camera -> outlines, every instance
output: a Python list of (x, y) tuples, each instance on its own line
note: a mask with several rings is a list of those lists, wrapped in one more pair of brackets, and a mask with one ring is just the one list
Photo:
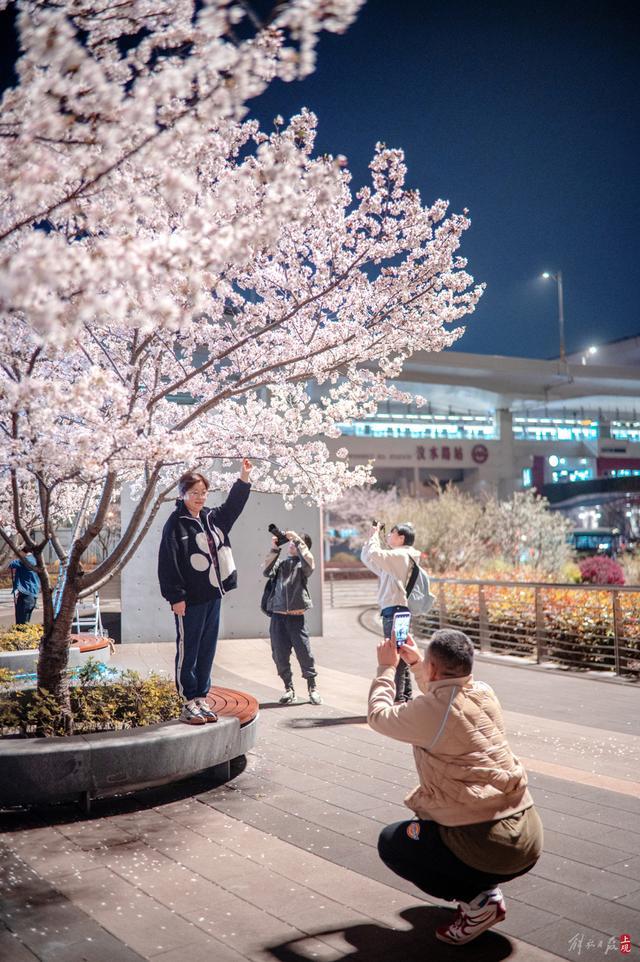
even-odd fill
[(277, 547), (280, 547), (288, 543), (288, 539), (282, 530), (278, 528), (275, 524), (271, 523), (268, 527), (268, 531), (277, 539), (276, 542)]
[(371, 522), (372, 526), (377, 526), (380, 533), (384, 532), (386, 526), (385, 526), (384, 522), (380, 522), (376, 519), (372, 519)]

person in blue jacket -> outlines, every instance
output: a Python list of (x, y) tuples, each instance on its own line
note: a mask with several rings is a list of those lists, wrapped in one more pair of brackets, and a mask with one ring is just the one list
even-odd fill
[(162, 596), (169, 602), (175, 617), (177, 645), (175, 667), (176, 687), (184, 702), (180, 720), (198, 725), (217, 721), (217, 716), (205, 700), (211, 684), (211, 671), (217, 644), (222, 596), (237, 586), (237, 574), (229, 540), (229, 532), (245, 506), (251, 489), (249, 478), (252, 467), (251, 461), (244, 458), (239, 479), (234, 482), (225, 503), (213, 508), (205, 507), (210, 482), (199, 472), (189, 471), (182, 475), (178, 483), (180, 497), (176, 502), (176, 508), (165, 524), (159, 549), (158, 574)]
[[(37, 603), (37, 597), (40, 590), (40, 584), (38, 576), (22, 559), (16, 558), (8, 564), (12, 575), (12, 589), (14, 598), (15, 616), (16, 625), (29, 623)], [(26, 559), (35, 566), (36, 560), (33, 554), (27, 554)]]

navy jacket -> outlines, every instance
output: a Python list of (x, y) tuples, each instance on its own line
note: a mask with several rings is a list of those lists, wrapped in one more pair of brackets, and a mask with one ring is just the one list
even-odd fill
[(165, 524), (159, 549), (158, 574), (162, 596), (172, 605), (183, 600), (189, 605), (205, 603), (223, 595), (237, 586), (237, 575), (229, 541), (229, 532), (242, 511), (249, 496), (251, 484), (238, 479), (234, 483), (225, 502), (218, 507), (201, 509), (199, 518), (193, 517), (181, 500)]
[[(38, 576), (35, 571), (27, 567), (21, 559), (15, 559), (9, 563), (9, 567), (12, 571), (13, 583), (13, 590), (25, 595), (37, 595), (40, 590), (40, 584)], [(31, 563), (35, 564), (35, 556), (27, 553), (26, 557)]]

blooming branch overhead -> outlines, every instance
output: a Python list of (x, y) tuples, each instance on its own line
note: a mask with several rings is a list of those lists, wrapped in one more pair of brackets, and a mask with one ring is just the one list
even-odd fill
[[(389, 382), (415, 350), (441, 350), (462, 334), (459, 324), (481, 295), (456, 251), (469, 224), (466, 213), (447, 216), (446, 201), (423, 207), (419, 193), (407, 188), (403, 153), (377, 144), (367, 185), (354, 192), (344, 158), (315, 154), (316, 116), (305, 110), (266, 133), (247, 114), (247, 105), (276, 77), (290, 81), (311, 71), (320, 30), (344, 31), (355, 17), (361, 0), (296, 0), (276, 5), (270, 21), (260, 24), (246, 3), (139, 0), (114, 5), (100, 0), (63, 0), (56, 4), (24, 0), (17, 3), (21, 50), (15, 86), (4, 93), (0, 121), (0, 362), (2, 369), (0, 468), (10, 489), (32, 485), (33, 499), (52, 507), (56, 490), (70, 483), (92, 488), (100, 517), (123, 479), (138, 485), (139, 509), (106, 576), (123, 564), (159, 503), (185, 464), (216, 465), (213, 481), (223, 483), (232, 458), (249, 454), (259, 466), (254, 479), (261, 489), (324, 502), (365, 481), (369, 470), (329, 456), (323, 439), (340, 435), (339, 424), (374, 412), (377, 402), (393, 393)], [(100, 581), (82, 576), (75, 587), (88, 592)], [(14, 529), (21, 530), (14, 496)]]

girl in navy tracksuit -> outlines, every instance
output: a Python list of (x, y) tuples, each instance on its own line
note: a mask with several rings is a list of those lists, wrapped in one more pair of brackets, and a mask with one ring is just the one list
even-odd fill
[(205, 700), (210, 687), (210, 675), (217, 644), (221, 597), (237, 586), (237, 575), (229, 541), (229, 532), (244, 508), (250, 492), (249, 475), (253, 464), (244, 458), (240, 477), (234, 483), (225, 502), (219, 507), (210, 508), (204, 507), (209, 487), (207, 479), (198, 472), (186, 472), (178, 481), (180, 497), (176, 503), (176, 508), (164, 526), (159, 552), (158, 573), (162, 595), (170, 603), (175, 616), (177, 636), (176, 669), (176, 686), (184, 701), (181, 719), (191, 725), (217, 721), (216, 715)]

